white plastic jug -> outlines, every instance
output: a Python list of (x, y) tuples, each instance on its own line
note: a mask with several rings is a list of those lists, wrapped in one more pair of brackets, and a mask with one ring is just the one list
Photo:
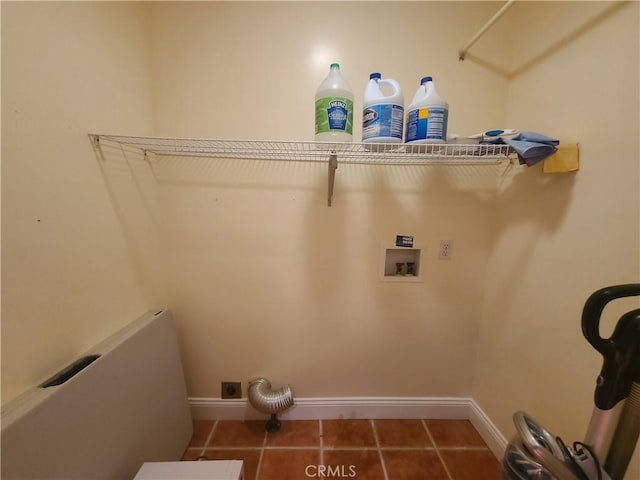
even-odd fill
[(330, 72), (317, 89), (315, 97), (315, 141), (344, 142), (353, 142), (353, 103), (354, 97), (350, 86), (341, 74), (339, 64), (333, 63), (330, 67)]
[(423, 143), (444, 142), (447, 137), (448, 109), (448, 103), (437, 94), (432, 78), (428, 76), (422, 78), (420, 86), (407, 110), (406, 119), (406, 143), (420, 144)]
[[(404, 100), (399, 83), (392, 79), (382, 79), (380, 73), (370, 73), (370, 79), (364, 91), (362, 141), (366, 143), (401, 143), (403, 138), (404, 104)], [(380, 87), (386, 87), (392, 92), (386, 95)]]

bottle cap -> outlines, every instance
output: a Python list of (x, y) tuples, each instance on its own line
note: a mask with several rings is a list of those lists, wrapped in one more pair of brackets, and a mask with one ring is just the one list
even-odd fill
[(339, 67), (340, 67), (338, 63), (332, 63), (330, 66), (331, 69), (335, 68), (339, 69)]
[(381, 74), (377, 72), (370, 74), (370, 79), (381, 79)]
[(432, 77), (431, 76), (427, 76), (422, 78), (420, 84), (421, 82), (421, 85), (429, 81), (432, 81)]

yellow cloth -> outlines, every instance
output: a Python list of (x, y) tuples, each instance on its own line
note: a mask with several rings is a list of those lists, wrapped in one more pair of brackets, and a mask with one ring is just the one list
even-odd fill
[(543, 162), (543, 173), (555, 173), (575, 171), (579, 169), (579, 150), (577, 144), (562, 144), (557, 147), (557, 151), (552, 155), (546, 158)]

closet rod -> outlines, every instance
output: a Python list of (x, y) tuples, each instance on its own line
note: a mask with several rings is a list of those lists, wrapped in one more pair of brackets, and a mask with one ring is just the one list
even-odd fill
[(459, 60), (463, 61), (468, 51), (475, 42), (497, 21), (513, 4), (516, 0), (508, 0), (496, 14), (487, 22), (473, 38), (459, 51)]

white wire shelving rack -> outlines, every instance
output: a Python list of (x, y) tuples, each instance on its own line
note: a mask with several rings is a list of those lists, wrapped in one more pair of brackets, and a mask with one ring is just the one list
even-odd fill
[(104, 145), (109, 144), (138, 149), (143, 152), (146, 159), (150, 156), (182, 157), (187, 156), (218, 158), (254, 159), (261, 160), (316, 162), (327, 163), (329, 171), (328, 205), (331, 205), (335, 175), (338, 164), (397, 165), (475, 165), (499, 165), (510, 166), (516, 158), (507, 144), (462, 144), (454, 143), (413, 145), (315, 142), (294, 141), (246, 140), (232, 140), (162, 137), (131, 136), (91, 133), (89, 136), (95, 148), (101, 149)]

